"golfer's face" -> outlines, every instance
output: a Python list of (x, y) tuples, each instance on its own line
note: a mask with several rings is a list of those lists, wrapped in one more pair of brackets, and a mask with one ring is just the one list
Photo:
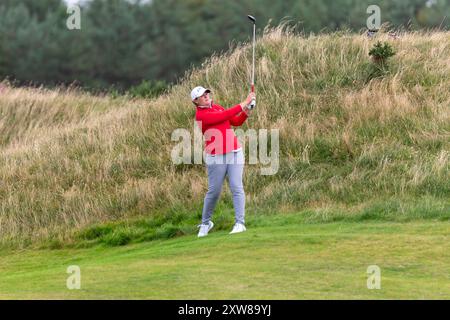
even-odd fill
[(208, 105), (211, 101), (210, 94), (209, 92), (205, 92), (203, 95), (197, 98), (197, 102), (198, 104), (203, 106)]

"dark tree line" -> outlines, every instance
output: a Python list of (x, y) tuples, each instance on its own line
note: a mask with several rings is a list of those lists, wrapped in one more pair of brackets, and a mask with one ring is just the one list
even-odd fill
[(190, 66), (198, 64), (211, 53), (228, 49), (230, 41), (244, 41), (250, 38), (250, 25), (245, 18), (248, 13), (258, 17), (258, 24), (261, 29), (271, 20), (271, 25), (276, 25), (283, 19), (297, 25), (297, 30), (307, 32), (331, 31), (341, 28), (350, 28), (357, 31), (365, 27), (368, 15), (365, 11), (370, 3), (381, 6), (382, 21), (412, 29), (437, 27), (448, 28), (450, 17), (450, 0), (285, 0), (281, 1), (265, 0), (157, 0), (150, 1), (130, 0), (89, 0), (81, 7), (81, 30), (67, 30), (66, 21), (69, 16), (65, 2), (61, 0), (1, 0), (0, 5), (0, 79), (8, 78), (22, 84), (28, 83), (51, 85), (76, 83), (91, 88), (107, 88), (112, 85), (121, 90), (138, 84), (143, 80), (163, 80), (167, 82), (176, 81)]

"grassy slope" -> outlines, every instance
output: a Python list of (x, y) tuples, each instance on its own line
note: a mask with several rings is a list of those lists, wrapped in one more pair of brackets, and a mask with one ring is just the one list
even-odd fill
[[(293, 212), (307, 208), (319, 215), (325, 212), (352, 215), (356, 212), (371, 211), (376, 219), (392, 218), (396, 215), (417, 218), (447, 217), (450, 210), (449, 147), (450, 126), (450, 48), (449, 33), (405, 34), (398, 40), (389, 39), (384, 33), (378, 38), (391, 42), (397, 52), (391, 63), (391, 71), (383, 77), (367, 81), (372, 66), (368, 59), (368, 51), (375, 41), (360, 35), (341, 33), (303, 38), (276, 29), (264, 35), (257, 45), (258, 108), (243, 129), (280, 129), (280, 169), (275, 176), (260, 176), (259, 165), (247, 165), (244, 179), (248, 216), (265, 212)], [(35, 240), (49, 238), (62, 243), (74, 241), (79, 231), (91, 226), (108, 222), (140, 219), (158, 214), (169, 215), (183, 207), (185, 223), (199, 216), (207, 182), (203, 165), (173, 166), (169, 157), (175, 144), (169, 139), (175, 128), (193, 129), (194, 111), (187, 95), (193, 86), (203, 84), (212, 88), (216, 100), (227, 107), (243, 99), (246, 93), (250, 51), (248, 47), (239, 47), (222, 57), (214, 57), (199, 70), (195, 70), (167, 94), (155, 100), (130, 100), (126, 97), (92, 97), (81, 92), (16, 89), (4, 88), (0, 102), (2, 139), (0, 143), (0, 241), (5, 245), (26, 245)], [(231, 206), (230, 193), (225, 187), (223, 198), (226, 205)], [(184, 225), (170, 218), (167, 224)], [(141, 231), (135, 230), (129, 234), (140, 236)], [(183, 234), (185, 230), (178, 229), (174, 234)]]
[[(207, 238), (201, 239), (191, 236), (113, 248), (98, 246), (88, 249), (77, 249), (26, 251), (7, 254), (3, 251), (0, 263), (0, 298), (17, 299), (32, 298), (46, 299), (123, 298), (176, 299), (344, 299), (450, 299), (450, 280), (448, 270), (450, 262), (450, 249), (449, 245), (450, 223), (432, 220), (419, 222), (400, 223), (388, 222), (305, 224), (303, 215), (291, 214), (262, 219), (245, 233), (231, 236), (225, 231), (212, 232)], [(81, 290), (67, 290), (66, 285), (66, 268), (70, 265), (78, 265), (81, 269)], [(381, 268), (381, 290), (367, 290), (367, 266), (376, 264)]]

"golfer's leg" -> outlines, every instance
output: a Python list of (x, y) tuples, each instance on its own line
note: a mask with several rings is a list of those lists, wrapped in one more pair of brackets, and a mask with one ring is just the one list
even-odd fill
[(208, 190), (204, 199), (204, 203), (202, 215), (202, 224), (208, 224), (211, 219), (212, 214), (220, 195), (222, 187), (226, 173), (226, 164), (207, 164), (208, 178)]
[(233, 201), (235, 212), (235, 222), (245, 224), (245, 194), (243, 184), (243, 180), (244, 156), (242, 151), (234, 153), (233, 157), (234, 159), (233, 163), (227, 165), (227, 171), (230, 188), (233, 197)]

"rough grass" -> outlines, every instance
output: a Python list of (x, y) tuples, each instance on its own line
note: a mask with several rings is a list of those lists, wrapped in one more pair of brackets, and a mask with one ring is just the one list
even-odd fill
[[(268, 210), (264, 211), (250, 211), (247, 216), (246, 224), (249, 228), (265, 226), (269, 226), (275, 221), (281, 225), (289, 225), (294, 218), (295, 223), (310, 224), (341, 222), (358, 222), (362, 223), (387, 221), (398, 222), (407, 222), (427, 220), (444, 221), (450, 220), (450, 207), (446, 201), (433, 198), (422, 197), (417, 199), (405, 199), (401, 202), (397, 199), (384, 199), (352, 207), (345, 206), (343, 207), (333, 206), (316, 209), (307, 209), (297, 213), (292, 217), (283, 212), (274, 213)], [(174, 238), (174, 237), (197, 234), (198, 230), (197, 225), (201, 218), (201, 210), (194, 214), (181, 207), (176, 207), (164, 213), (152, 214), (147, 217), (130, 219), (92, 225), (74, 233), (71, 239), (64, 241), (54, 237), (50, 237), (38, 243), (33, 247), (41, 249), (88, 248), (98, 245), (110, 247)], [(215, 225), (214, 230), (230, 230), (234, 222), (233, 210), (230, 204), (220, 203), (216, 209), (213, 219)], [(280, 220), (276, 220), (276, 216), (280, 216)]]
[[(242, 129), (280, 129), (280, 169), (275, 176), (260, 176), (260, 165), (247, 165), (244, 178), (248, 216), (272, 212), (311, 211), (310, 218), (329, 221), (357, 216), (384, 219), (448, 218), (450, 193), (449, 157), (450, 151), (450, 32), (402, 34), (396, 41), (382, 33), (372, 40), (361, 35), (342, 32), (326, 35), (296, 36), (281, 27), (267, 31), (258, 42), (256, 71), (258, 107)], [(207, 185), (205, 168), (201, 165), (176, 166), (171, 163), (171, 133), (179, 127), (193, 131), (194, 110), (189, 99), (190, 89), (199, 84), (213, 89), (214, 100), (227, 107), (241, 101), (246, 95), (251, 53), (250, 47), (243, 44), (222, 56), (213, 56), (201, 68), (193, 70), (167, 94), (151, 101), (126, 98), (96, 97), (74, 90), (22, 89), (3, 87), (0, 100), (0, 182), (0, 240), (3, 245), (27, 245), (46, 238), (56, 247), (65, 243), (97, 241), (115, 245), (192, 233), (192, 224), (198, 217)], [(388, 71), (382, 76), (371, 79), (368, 51), (377, 40), (390, 41), (397, 53), (390, 62)], [(179, 208), (183, 208), (182, 223), (170, 218), (161, 226), (136, 227), (135, 223), (152, 217), (176, 215)], [(223, 207), (232, 207), (229, 191), (224, 188)], [(226, 219), (232, 219), (230, 211), (226, 211)]]

